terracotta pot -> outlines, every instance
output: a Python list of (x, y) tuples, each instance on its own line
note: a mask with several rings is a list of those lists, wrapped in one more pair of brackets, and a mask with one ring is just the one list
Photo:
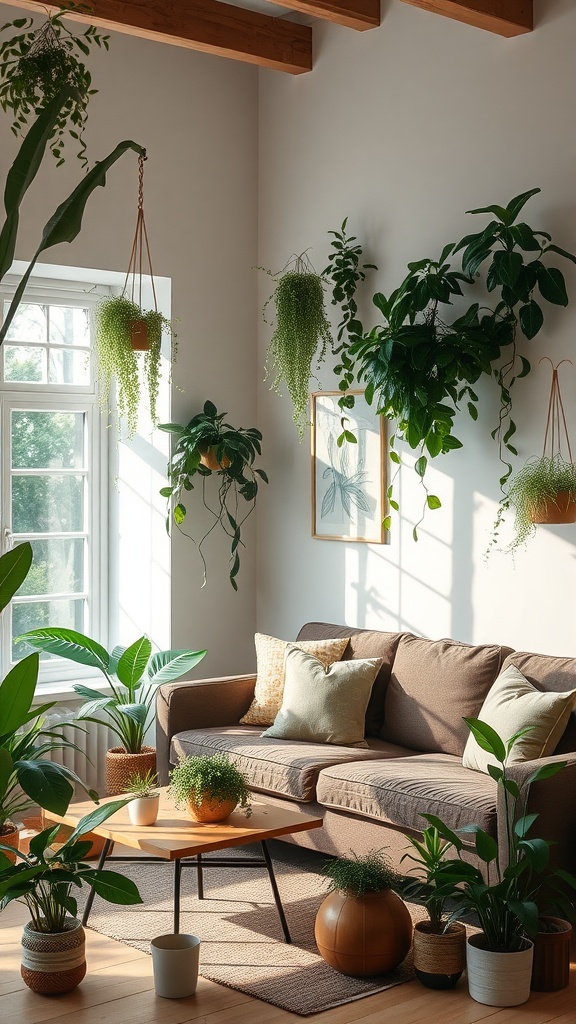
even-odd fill
[[(92, 832), (89, 832), (82, 836), (82, 841), (89, 841), (93, 844), (91, 849), (84, 859), (97, 859), (102, 851), (105, 842), (105, 838)], [(51, 845), (56, 848), (64, 844), (73, 832), (73, 827), (63, 824), (60, 827)], [(41, 830), (55, 823), (47, 819), (42, 810), (42, 815)]]
[(414, 966), (416, 974), (421, 983), (432, 989), (448, 989), (454, 987), (460, 978), (466, 965), (466, 930), (464, 925), (456, 922), (451, 924), (445, 933), (433, 932), (430, 921), (423, 921), (416, 924), (414, 928), (413, 946)]
[(190, 797), (188, 801), (188, 807), (191, 817), (198, 822), (207, 823), (214, 823), (222, 821), (228, 818), (237, 805), (238, 801), (229, 800), (225, 801), (212, 797), (210, 793), (206, 793), (201, 803), (197, 803)]
[(576, 495), (570, 491), (558, 491), (554, 499), (545, 499), (541, 502), (533, 506), (531, 512), (531, 519), (536, 524), (568, 524), (576, 522)]
[(55, 933), (41, 932), (35, 930), (31, 922), (25, 926), (22, 938), (22, 954), (21, 975), (27, 986), (36, 993), (50, 995), (68, 992), (77, 987), (86, 974), (85, 945), (85, 933), (79, 920), (69, 917), (64, 931)]
[(532, 971), (531, 990), (548, 992), (562, 990), (568, 986), (570, 978), (570, 956), (572, 933), (572, 926), (568, 921), (553, 917), (543, 917), (539, 920), (547, 925), (547, 930), (538, 931), (534, 939), (534, 955)]
[(154, 747), (144, 746), (139, 754), (127, 753), (123, 747), (115, 747), (108, 750), (106, 754), (105, 773), (105, 779), (106, 791), (108, 795), (116, 795), (128, 792), (130, 779), (136, 773), (145, 776), (147, 772), (156, 773), (156, 752)]
[[(9, 846), (16, 850), (19, 850), (20, 835), (18, 827), (8, 819), (0, 828), (0, 842), (4, 845)], [(15, 864), (17, 859), (16, 855), (3, 850), (3, 852), (11, 864)]]
[(200, 463), (212, 471), (218, 471), (226, 469), (230, 466), (231, 463), (229, 458), (224, 454), (220, 463), (215, 454), (217, 446), (211, 446), (201, 452)]
[(467, 941), (467, 967), (470, 996), (481, 1004), (499, 1007), (515, 1006), (526, 1002), (529, 997), (534, 945), (530, 940), (524, 939), (525, 947), (520, 952), (493, 952), (482, 947), (486, 937), (483, 932), (469, 937)]
[(148, 337), (148, 327), (145, 320), (132, 320), (129, 325), (131, 348), (136, 351), (148, 351), (150, 348), (150, 343)]
[(154, 824), (157, 820), (159, 808), (159, 794), (152, 796), (134, 798), (128, 805), (128, 812), (131, 823), (136, 826), (149, 826)]
[(369, 894), (361, 898), (339, 891), (330, 892), (318, 910), (315, 925), (315, 937), (319, 952), (328, 964), (344, 974), (356, 977), (366, 977), (384, 973), (393, 969), (407, 956), (412, 940), (412, 921), (406, 906), (396, 894), (389, 889)]

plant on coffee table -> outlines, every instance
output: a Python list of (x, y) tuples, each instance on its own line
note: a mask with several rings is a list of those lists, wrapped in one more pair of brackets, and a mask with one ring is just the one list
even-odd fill
[(251, 814), (250, 793), (246, 777), (226, 756), (219, 754), (182, 757), (171, 773), (169, 795), (178, 808), (188, 808), (192, 817), (200, 821), (218, 821), (225, 820), (239, 803), (248, 818)]

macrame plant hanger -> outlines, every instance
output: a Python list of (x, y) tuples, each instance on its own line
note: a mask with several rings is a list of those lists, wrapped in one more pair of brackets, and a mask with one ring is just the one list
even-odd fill
[[(552, 367), (552, 376), (545, 431), (542, 456), (560, 464), (567, 462), (573, 465), (573, 458), (564, 406), (559, 383), (558, 369), (564, 363), (573, 363), (568, 359), (561, 360), (555, 367), (550, 358), (545, 355), (539, 362), (548, 361)], [(547, 502), (537, 508), (533, 517), (534, 522), (553, 524), (563, 524), (576, 522), (576, 496), (571, 490), (559, 490), (554, 501)], [(562, 453), (565, 447), (566, 456)]]
[[(144, 163), (147, 158), (145, 149), (138, 157), (139, 172), (138, 195), (138, 208), (136, 226), (130, 259), (123, 289), (123, 294), (142, 309), (143, 274), (149, 273), (151, 284), (154, 307), (154, 311), (158, 310), (157, 301), (150, 250), (144, 214)], [(150, 347), (147, 324), (144, 319), (136, 319), (130, 322), (130, 333), (132, 349), (139, 351), (147, 351)]]

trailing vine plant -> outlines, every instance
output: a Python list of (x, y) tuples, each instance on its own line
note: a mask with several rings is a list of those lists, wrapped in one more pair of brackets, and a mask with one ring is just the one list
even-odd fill
[(59, 165), (64, 162), (64, 138), (66, 131), (78, 146), (78, 157), (87, 171), (88, 163), (83, 135), (87, 118), (87, 108), (90, 97), (97, 92), (93, 87), (90, 73), (77, 54), (88, 56), (93, 43), (108, 50), (110, 37), (100, 34), (95, 26), (90, 26), (81, 34), (73, 34), (63, 23), (63, 18), (73, 12), (91, 12), (91, 6), (81, 3), (67, 2), (62, 9), (51, 15), (39, 28), (34, 28), (33, 18), (19, 18), (4, 25), (0, 31), (17, 30), (0, 44), (0, 105), (5, 112), (11, 111), (14, 119), (10, 129), (18, 137), (28, 127), (29, 119), (34, 117), (64, 89), (69, 89), (67, 101), (62, 107), (52, 132), (50, 148)]
[(318, 366), (324, 359), (328, 348), (333, 348), (333, 340), (324, 305), (324, 278), (316, 273), (305, 253), (294, 257), (278, 275), (266, 270), (276, 283), (275, 290), (264, 306), (264, 320), (269, 302), (274, 301), (276, 314), (274, 331), (267, 352), (265, 364), (265, 379), (272, 378), (271, 388), (281, 395), (280, 382), (284, 381), (293, 405), (293, 418), (301, 441), (309, 421), (308, 408), (313, 359), (317, 355)]

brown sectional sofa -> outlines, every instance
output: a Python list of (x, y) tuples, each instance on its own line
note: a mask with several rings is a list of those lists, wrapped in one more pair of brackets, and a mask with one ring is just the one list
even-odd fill
[[(462, 767), (461, 758), (469, 731), (462, 717), (476, 717), (487, 693), (502, 669), (513, 663), (540, 690), (563, 691), (576, 688), (576, 660), (521, 652), (494, 645), (472, 646), (448, 640), (433, 641), (406, 633), (387, 633), (311, 621), (300, 630), (299, 641), (348, 636), (350, 640), (343, 658), (381, 657), (383, 661), (366, 712), (366, 749), (276, 739), (260, 735), (264, 728), (237, 724), (250, 705), (254, 690), (255, 674), (168, 684), (160, 688), (157, 703), (157, 756), (161, 781), (166, 784), (169, 771), (180, 755), (224, 753), (247, 774), (251, 788), (273, 802), (289, 801), (305, 812), (323, 816), (324, 828), (293, 836), (290, 840), (332, 854), (360, 853), (383, 847), (398, 866), (406, 847), (405, 834), (418, 836), (425, 825), (422, 812), (436, 813), (453, 828), (476, 822), (502, 841), (505, 822), (497, 786), (488, 775)], [(555, 841), (554, 862), (576, 871), (576, 717), (573, 713), (556, 753), (543, 761), (566, 760), (568, 766), (555, 779), (532, 786), (528, 809), (540, 813), (535, 833)], [(535, 761), (512, 766), (510, 772), (519, 783), (535, 768)], [(468, 858), (476, 861), (471, 847)]]

